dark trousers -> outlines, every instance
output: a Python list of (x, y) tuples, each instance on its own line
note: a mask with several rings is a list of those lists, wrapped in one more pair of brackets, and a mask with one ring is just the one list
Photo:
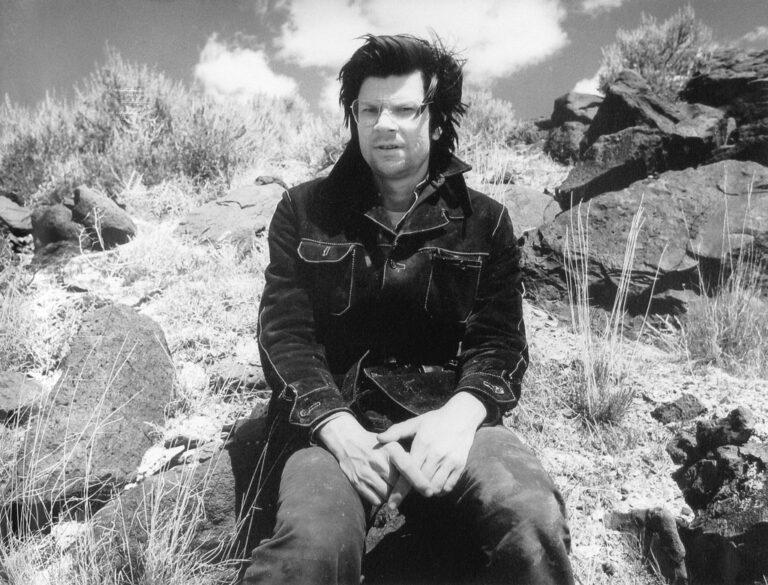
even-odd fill
[(573, 584), (569, 558), (570, 540), (562, 498), (532, 452), (509, 429), (499, 426), (478, 429), (463, 476), (450, 494), (437, 498), (425, 498), (411, 492), (401, 507), (411, 532), (389, 534), (397, 552), (388, 557), (384, 540), (372, 553), (378, 564), (369, 571), (363, 564), (366, 532), (369, 527), (370, 511), (341, 471), (333, 455), (319, 447), (307, 447), (294, 452), (285, 463), (280, 481), (274, 536), (262, 541), (253, 551), (250, 565), (244, 574), (242, 584), (360, 584), (363, 571), (366, 585), (380, 578), (396, 584), (434, 582), (438, 583)]

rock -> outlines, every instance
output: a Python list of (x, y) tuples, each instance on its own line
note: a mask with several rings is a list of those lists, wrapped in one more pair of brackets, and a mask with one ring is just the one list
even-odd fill
[(730, 143), (714, 152), (710, 160), (721, 160), (727, 158), (742, 160), (751, 160), (768, 166), (768, 49), (749, 51), (730, 48), (716, 51), (707, 62), (706, 70), (694, 74), (681, 93), (681, 97), (687, 101), (700, 103), (720, 108), (729, 116), (733, 118), (738, 128), (732, 133), (733, 139)]
[(734, 48), (725, 48), (714, 52), (707, 61), (705, 69), (693, 74), (679, 96), (686, 101), (699, 103), (725, 109), (728, 115), (733, 116), (739, 124), (758, 121), (768, 116), (768, 103), (765, 99), (764, 88), (764, 80), (768, 79), (768, 49), (746, 51)]
[[(627, 240), (634, 217), (642, 201), (644, 221), (638, 235), (629, 290), (629, 311), (644, 314), (652, 294), (657, 312), (681, 311), (680, 293), (685, 290), (698, 290), (702, 278), (708, 287), (717, 287), (741, 248), (748, 244), (756, 262), (764, 268), (768, 249), (768, 168), (752, 162), (725, 161), (694, 169), (667, 172), (657, 177), (639, 181), (620, 191), (599, 195), (590, 201), (558, 215), (554, 221), (526, 234), (523, 269), (526, 276), (526, 290), (539, 297), (539, 290), (544, 299), (553, 299), (566, 290), (565, 273), (567, 265), (564, 259), (567, 235), (577, 233), (580, 220), (589, 243), (586, 261), (591, 295), (597, 305), (611, 307), (620, 281)], [(757, 273), (760, 282), (768, 283), (768, 273)], [(572, 255), (579, 266), (582, 253), (575, 250)]]
[(711, 451), (725, 445), (744, 445), (754, 433), (755, 417), (748, 408), (740, 407), (731, 412), (727, 417), (716, 421), (701, 421), (697, 424), (696, 437), (699, 448), (704, 452)]
[(532, 188), (523, 186), (509, 186), (504, 191), (502, 195), (504, 202), (508, 208), (513, 225), (515, 234), (520, 236), (525, 232), (537, 228), (542, 225), (553, 221), (560, 209), (552, 197)]
[(762, 443), (746, 443), (753, 431), (754, 419), (746, 409), (738, 408), (722, 419), (697, 425), (697, 446), (673, 476), (682, 490), (686, 501), (695, 512), (695, 519), (681, 533), (688, 555), (688, 566), (693, 579), (698, 583), (752, 583), (768, 572), (768, 476), (764, 458), (768, 458), (768, 446)]
[(40, 251), (48, 244), (60, 242), (68, 242), (83, 248), (90, 248), (90, 240), (85, 236), (83, 227), (73, 221), (71, 211), (63, 205), (58, 204), (39, 208), (34, 211), (31, 218), (35, 251)]
[(556, 197), (564, 209), (601, 193), (621, 189), (638, 180), (655, 173), (690, 167), (702, 163), (718, 148), (726, 143), (728, 126), (724, 113), (716, 108), (700, 104), (675, 104), (664, 101), (653, 94), (644, 80), (633, 71), (623, 71), (608, 89), (606, 96), (588, 129), (580, 146), (581, 157), (565, 181), (556, 191)]
[(8, 197), (0, 195), (0, 226), (5, 226), (16, 236), (25, 236), (31, 233), (32, 229), (31, 211), (19, 205)]
[(74, 204), (72, 208), (72, 217), (74, 221), (84, 226), (95, 248), (107, 250), (126, 243), (136, 234), (136, 227), (130, 216), (111, 199), (105, 195), (81, 185), (74, 191)]
[(592, 121), (585, 137), (586, 146), (593, 144), (600, 136), (612, 134), (633, 126), (644, 126), (652, 130), (658, 130), (662, 133), (671, 133), (675, 125), (683, 119), (681, 112), (672, 104), (656, 96), (642, 77), (634, 71), (626, 70), (621, 72), (607, 90), (606, 95)]
[(563, 209), (567, 209), (580, 202), (588, 200), (601, 193), (620, 190), (662, 168), (663, 162), (661, 155), (663, 137), (659, 131), (643, 126), (635, 126), (622, 129), (614, 133), (601, 136), (586, 150), (575, 167), (570, 172), (567, 178), (556, 190), (556, 199)]
[(38, 413), (30, 419), (24, 451), (19, 455), (18, 475), (26, 480), (0, 488), (0, 495), (4, 503), (19, 501), (34, 493), (40, 503), (53, 513), (69, 506), (97, 505), (109, 497), (113, 491), (131, 480), (144, 452), (152, 445), (152, 432), (164, 422), (164, 408), (172, 398), (173, 369), (164, 335), (157, 323), (125, 306), (108, 304), (87, 314), (70, 345), (70, 352), (61, 365), (62, 375)]
[(230, 574), (237, 570), (236, 564), (224, 563), (248, 552), (237, 547), (234, 480), (227, 452), (220, 448), (213, 458), (205, 464), (177, 467), (160, 475), (151, 477), (137, 486), (127, 490), (94, 515), (93, 522), (97, 541), (108, 539), (108, 550), (113, 551), (112, 564), (117, 573), (131, 573), (134, 580), (143, 575), (147, 557), (152, 554), (152, 546), (176, 547), (188, 553), (194, 550), (194, 558), (187, 561), (199, 566), (219, 563)]
[(554, 102), (554, 108), (550, 118), (553, 125), (560, 126), (568, 122), (578, 122), (585, 125), (589, 125), (593, 120), (604, 98), (601, 96), (575, 92), (569, 92), (557, 98)]
[(661, 404), (652, 411), (651, 416), (663, 424), (667, 424), (673, 422), (682, 422), (690, 420), (706, 412), (706, 409), (696, 397), (691, 394), (684, 394), (672, 402)]
[(612, 512), (606, 520), (606, 527), (633, 535), (643, 545), (643, 555), (646, 562), (652, 563), (658, 570), (671, 584), (684, 585), (688, 583), (688, 577), (685, 560), (686, 556), (686, 551), (678, 531), (678, 524), (675, 518), (669, 511), (662, 508), (632, 510), (628, 513)]
[(555, 127), (550, 130), (544, 146), (544, 151), (557, 161), (567, 164), (579, 159), (581, 152), (580, 146), (587, 129), (587, 125), (581, 122), (575, 121), (568, 121), (559, 126)]
[(694, 461), (700, 458), (696, 437), (692, 434), (683, 430), (666, 446), (666, 450), (675, 464), (682, 464), (688, 461)]
[(177, 233), (188, 236), (200, 242), (214, 242), (229, 241), (241, 248), (249, 249), (255, 235), (267, 228), (275, 208), (285, 190), (279, 183), (272, 183), (265, 185), (249, 185), (235, 189), (222, 198), (204, 205), (191, 212), (182, 220), (177, 228)]
[(21, 373), (15, 372), (0, 372), (0, 424), (11, 425), (22, 425), (32, 413), (36, 411), (42, 397), (42, 386), (37, 382)]

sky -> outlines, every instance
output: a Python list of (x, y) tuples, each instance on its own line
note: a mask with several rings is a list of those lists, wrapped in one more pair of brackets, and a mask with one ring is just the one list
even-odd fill
[(218, 99), (245, 102), (256, 93), (302, 97), (314, 108), (337, 108), (338, 98), (337, 70), (362, 42), (361, 35), (407, 32), (427, 37), (435, 33), (465, 60), (466, 83), (489, 89), (495, 97), (510, 101), (519, 118), (527, 119), (550, 115), (554, 99), (570, 90), (593, 91), (603, 49), (613, 41), (618, 30), (638, 27), (642, 13), (663, 20), (688, 3), (694, 8), (698, 20), (712, 28), (716, 42), (750, 48), (768, 48), (768, 0), (0, 0), (0, 96), (31, 107), (47, 95), (66, 96), (104, 60), (109, 46), (126, 60), (151, 65), (172, 79), (194, 86)]

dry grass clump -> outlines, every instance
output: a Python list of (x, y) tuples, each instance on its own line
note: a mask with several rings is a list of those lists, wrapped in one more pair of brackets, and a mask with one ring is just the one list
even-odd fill
[[(577, 334), (578, 356), (574, 363), (568, 397), (569, 405), (590, 424), (613, 424), (620, 421), (632, 404), (636, 391), (626, 378), (626, 373), (631, 367), (630, 347), (624, 335), (624, 320), (637, 238), (643, 222), (643, 208), (641, 204), (633, 219), (626, 246), (621, 276), (614, 299), (614, 304), (602, 327), (595, 328), (590, 303), (589, 280), (589, 246), (588, 225), (583, 225), (580, 210), (570, 216), (577, 218), (576, 226), (572, 225), (566, 237), (564, 252), (567, 281), (571, 302), (571, 322)], [(587, 206), (587, 223), (589, 214)]]
[(748, 260), (739, 260), (730, 275), (724, 278), (716, 291), (708, 295), (702, 295), (690, 303), (681, 321), (681, 340), (686, 355), (696, 363), (713, 364), (733, 373), (752, 376), (768, 376), (768, 296), (760, 279), (762, 272), (760, 265)]

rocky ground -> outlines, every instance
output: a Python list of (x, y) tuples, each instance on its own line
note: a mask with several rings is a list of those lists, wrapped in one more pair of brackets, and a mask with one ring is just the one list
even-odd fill
[[(755, 441), (768, 439), (768, 395), (765, 391), (765, 380), (734, 376), (711, 366), (700, 366), (690, 362), (674, 332), (650, 332), (642, 342), (625, 341), (617, 350), (623, 373), (622, 383), (634, 389), (635, 396), (624, 418), (612, 425), (591, 425), (575, 414), (568, 401), (569, 373), (584, 344), (565, 321), (530, 303), (525, 304), (532, 364), (520, 406), (505, 422), (519, 432), (540, 457), (565, 497), (573, 535), (573, 561), (581, 583), (654, 583), (659, 580), (642, 560), (642, 543), (633, 535), (616, 529), (615, 513), (659, 507), (667, 509), (676, 519), (691, 520), (693, 516), (671, 474), (677, 468), (664, 449), (682, 423), (661, 424), (650, 415), (654, 408), (688, 393), (696, 396), (707, 410), (701, 418), (722, 417), (739, 405), (750, 408), (757, 418)], [(168, 418), (164, 429), (159, 429), (160, 445), (147, 453), (140, 467), (142, 477), (148, 477), (172, 459), (180, 464), (178, 444), (168, 450), (169, 438), (180, 436), (197, 437), (191, 453), (205, 445), (218, 444), (222, 427), (246, 413), (255, 400), (236, 400), (208, 393), (210, 375), (222, 360), (248, 367), (258, 363), (258, 353), (253, 339), (246, 336), (222, 341), (216, 326), (195, 315), (195, 307), (176, 297), (183, 309), (173, 302), (173, 294), (180, 294), (181, 281), (200, 277), (179, 272), (173, 284), (138, 268), (137, 250), (142, 248), (142, 237), (170, 248), (181, 247), (174, 253), (201, 262), (226, 254), (226, 248), (184, 243), (171, 234), (171, 226), (141, 224), (139, 237), (116, 252), (103, 252), (81, 257), (62, 268), (44, 269), (36, 274), (29, 307), (54, 327), (61, 326), (68, 308), (93, 298), (129, 305), (158, 322), (167, 334), (177, 376), (177, 390), (186, 397), (187, 405)], [(58, 373), (37, 376), (47, 389), (52, 388)], [(252, 303), (239, 309), (245, 312), (255, 309), (257, 293), (253, 291)], [(199, 294), (215, 295), (217, 291), (203, 288)], [(186, 329), (179, 330), (180, 319), (187, 321)], [(208, 338), (195, 346), (191, 339)], [(210, 295), (203, 303), (217, 303)], [(239, 280), (249, 275), (229, 275)]]

